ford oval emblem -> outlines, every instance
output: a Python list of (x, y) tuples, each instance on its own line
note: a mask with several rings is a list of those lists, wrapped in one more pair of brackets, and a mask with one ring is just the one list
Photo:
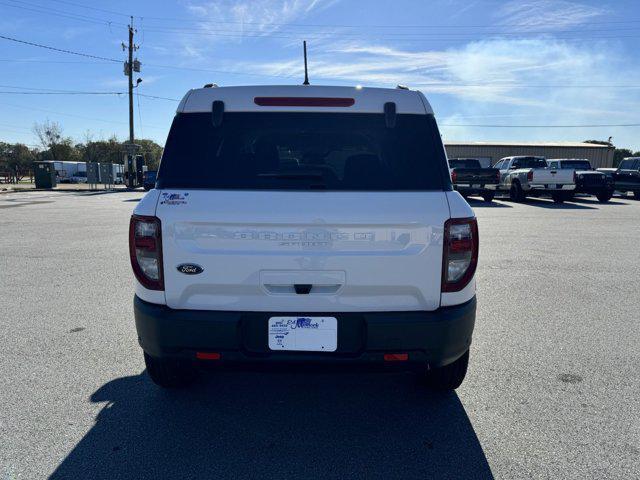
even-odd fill
[(177, 270), (182, 273), (185, 274), (189, 275), (193, 275), (202, 273), (204, 269), (200, 266), (195, 264), (181, 264), (177, 266)]

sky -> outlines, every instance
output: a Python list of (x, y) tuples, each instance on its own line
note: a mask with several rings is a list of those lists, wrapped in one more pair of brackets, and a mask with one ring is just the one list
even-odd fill
[[(79, 142), (109, 138), (112, 134), (123, 140), (128, 137), (128, 103), (122, 62), (126, 59), (120, 43), (127, 40), (127, 25), (132, 15), (142, 79), (135, 98), (135, 136), (152, 139), (163, 145), (179, 99), (189, 90), (211, 82), (219, 85), (300, 84), (303, 79), (302, 39), (308, 42), (310, 80), (312, 84), (394, 87), (399, 83), (424, 92), (433, 107), (445, 141), (556, 141), (611, 140), (620, 148), (640, 149), (640, 0), (581, 1), (561, 0), (397, 0), (393, 1), (355, 0), (153, 0), (92, 2), (88, 0), (1, 0), (0, 5), (0, 35), (15, 40), (0, 39), (0, 140), (37, 146), (33, 123), (48, 120), (59, 122), (65, 135)], [(82, 56), (13, 41), (18, 40), (88, 55)]]

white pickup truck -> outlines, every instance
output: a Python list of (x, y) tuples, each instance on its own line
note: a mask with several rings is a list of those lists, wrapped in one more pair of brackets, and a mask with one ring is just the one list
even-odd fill
[(184, 385), (193, 378), (194, 366), (203, 363), (338, 363), (418, 370), (432, 388), (450, 390), (458, 387), (466, 374), (476, 310), (475, 273), (478, 257), (478, 227), (472, 208), (452, 189), (445, 152), (431, 106), (420, 92), (404, 89), (304, 86), (202, 88), (189, 91), (180, 103), (167, 139), (155, 185), (136, 206), (130, 224), (130, 258), (136, 281), (134, 312), (138, 336), (150, 378), (164, 388)]
[(575, 189), (575, 170), (549, 168), (545, 158), (532, 156), (515, 156), (502, 159), (493, 166), (500, 170), (500, 181), (499, 190), (508, 192), (512, 201), (521, 202), (525, 200), (527, 196), (551, 196), (556, 203), (561, 203), (566, 200), (570, 199)]

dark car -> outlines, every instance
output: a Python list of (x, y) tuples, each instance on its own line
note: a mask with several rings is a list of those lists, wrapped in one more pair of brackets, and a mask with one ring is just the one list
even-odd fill
[(547, 162), (550, 169), (570, 169), (575, 171), (575, 188), (574, 193), (581, 193), (596, 196), (600, 202), (608, 202), (613, 195), (614, 189), (614, 182), (612, 177), (603, 172), (597, 171), (593, 168), (588, 160), (584, 159), (549, 159)]
[(452, 182), (455, 189), (464, 197), (476, 195), (481, 197), (487, 202), (491, 202), (495, 196), (498, 185), (500, 182), (500, 173), (498, 169), (494, 168), (483, 168), (478, 160), (473, 158), (456, 158), (454, 159), (449, 159), (449, 166)]
[(617, 169), (598, 169), (611, 176), (615, 184), (615, 190), (627, 195), (629, 192), (633, 192), (635, 199), (640, 200), (640, 157), (631, 157), (623, 159)]
[(143, 175), (143, 187), (145, 191), (152, 190), (155, 186), (156, 180), (156, 176), (157, 172), (155, 171), (146, 171)]

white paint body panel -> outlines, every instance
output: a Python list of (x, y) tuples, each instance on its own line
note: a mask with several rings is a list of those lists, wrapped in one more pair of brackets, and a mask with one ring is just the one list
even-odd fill
[[(475, 278), (460, 292), (441, 294), (441, 282), (444, 222), (450, 218), (474, 217), (473, 211), (458, 192), (236, 191), (208, 190), (151, 190), (137, 206), (134, 213), (141, 215), (154, 215), (161, 219), (165, 292), (149, 291), (136, 282), (136, 293), (141, 299), (154, 303), (164, 303), (175, 309), (288, 312), (295, 315), (303, 312), (422, 311), (467, 302), (475, 293)], [(433, 114), (431, 107), (421, 92), (399, 89), (304, 86), (198, 88), (188, 92), (178, 106), (178, 112), (210, 112), (213, 101), (222, 100), (226, 111), (301, 111), (357, 113), (381, 113), (386, 102), (395, 102), (398, 114)], [(263, 107), (255, 104), (254, 97), (346, 97), (356, 99), (352, 107)], [(189, 275), (178, 272), (177, 266), (186, 263), (196, 264), (204, 268), (201, 274)], [(294, 284), (313, 284), (311, 292), (305, 295), (295, 294)], [(166, 202), (171, 194), (178, 196)]]
[[(156, 213), (162, 224), (166, 304), (174, 309), (305, 312), (390, 311), (435, 310), (440, 306), (443, 225), (450, 215), (445, 192), (325, 192), (291, 191), (220, 191), (191, 190), (161, 192), (180, 195), (188, 199), (184, 204), (158, 202)], [(175, 268), (183, 262), (200, 265), (205, 270), (199, 275), (184, 275)], [(312, 284), (315, 288), (307, 295), (295, 294), (294, 284)]]

